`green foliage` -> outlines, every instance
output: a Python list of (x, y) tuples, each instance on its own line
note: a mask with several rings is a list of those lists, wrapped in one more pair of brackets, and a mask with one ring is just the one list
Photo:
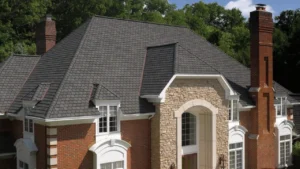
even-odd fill
[(300, 142), (296, 142), (293, 146), (293, 150), (292, 151), (293, 155), (298, 156), (300, 156)]

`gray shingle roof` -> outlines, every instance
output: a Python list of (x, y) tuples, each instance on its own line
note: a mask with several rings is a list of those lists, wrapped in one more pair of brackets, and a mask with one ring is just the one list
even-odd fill
[(12, 55), (3, 63), (0, 69), (0, 113), (2, 113), (6, 112), (13, 101), (18, 94), (24, 84), (40, 58), (40, 56), (22, 55)]
[[(46, 95), (28, 115), (44, 118), (53, 118), (83, 116), (93, 115), (98, 114), (97, 109), (89, 107), (92, 92), (95, 84), (100, 84), (107, 89), (106, 94), (103, 93), (98, 96), (106, 96), (100, 99), (109, 98), (110, 94), (118, 96), (121, 100), (122, 112), (126, 114), (143, 113), (154, 112), (154, 106), (145, 100), (140, 98), (140, 94), (153, 94), (158, 92), (174, 73), (203, 74), (223, 74), (232, 86), (241, 96), (241, 103), (244, 105), (253, 105), (247, 91), (250, 84), (250, 70), (187, 28), (108, 18), (102, 17), (94, 17), (68, 36), (42, 57), (21, 91), (9, 110), (12, 113), (17, 113), (21, 106), (21, 101), (33, 97), (28, 94), (32, 91), (36, 92), (36, 88), (42, 83), (51, 83)], [(276, 90), (287, 90), (278, 85)], [(153, 63), (159, 63), (159, 65), (150, 65)], [(176, 51), (174, 54), (174, 46), (176, 46)], [(177, 44), (175, 45), (164, 45), (166, 44)], [(154, 81), (158, 83), (153, 84)]]

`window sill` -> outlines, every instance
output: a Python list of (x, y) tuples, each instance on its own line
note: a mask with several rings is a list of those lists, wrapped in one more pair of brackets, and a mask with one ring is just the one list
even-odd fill
[(193, 154), (198, 152), (198, 145), (191, 145), (187, 146), (182, 146), (182, 155)]

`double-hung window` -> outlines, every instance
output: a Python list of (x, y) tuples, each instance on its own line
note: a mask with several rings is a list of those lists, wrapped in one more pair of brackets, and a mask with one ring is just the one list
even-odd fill
[(287, 113), (285, 112), (287, 112), (286, 105), (287, 98), (285, 97), (281, 97), (276, 99), (281, 103), (279, 104), (277, 104), (276, 107), (276, 112), (277, 116), (286, 116)]
[(239, 120), (238, 105), (238, 100), (230, 100), (228, 106), (229, 120), (232, 121), (237, 121)]
[(29, 169), (29, 165), (26, 163), (22, 161), (19, 161), (19, 163), (18, 167), (19, 165), (18, 169)]
[(101, 117), (99, 119), (99, 133), (115, 132), (118, 131), (118, 107), (116, 106), (99, 106), (99, 110)]
[(285, 166), (289, 164), (290, 163), (291, 153), (291, 135), (283, 135), (281, 136), (280, 137), (280, 164), (281, 166)]
[(24, 129), (26, 132), (33, 133), (33, 120), (32, 119), (24, 118)]
[(237, 143), (229, 144), (229, 169), (243, 169), (243, 143), (241, 142), (239, 143)]
[(190, 113), (183, 113), (182, 116), (182, 146), (196, 145), (196, 116)]

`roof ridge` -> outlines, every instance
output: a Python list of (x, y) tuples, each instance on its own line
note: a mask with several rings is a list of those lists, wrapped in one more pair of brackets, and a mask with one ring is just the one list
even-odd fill
[[(62, 80), (59, 85), (58, 89), (54, 97), (52, 102), (49, 107), (46, 114), (45, 118), (49, 118), (50, 113), (53, 109), (55, 104), (56, 106), (58, 98), (60, 95), (60, 93), (64, 85), (64, 83), (66, 79), (66, 78), (69, 74), (69, 72), (71, 68), (72, 67), (73, 67), (75, 60), (75, 58), (78, 54), (79, 50), (83, 44), (83, 42), (84, 42), (87, 35), (86, 33), (89, 28), (90, 30), (90, 28), (93, 18), (92, 18), (85, 22), (88, 22), (87, 25), (88, 23), (87, 27), (86, 27), (82, 37), (81, 38), (80, 43), (77, 48), (75, 53), (69, 66)], [(85, 24), (81, 25), (82, 26)]]
[(198, 59), (205, 63), (206, 65), (210, 67), (214, 70), (221, 74), (222, 74), (222, 73), (212, 66), (205, 61), (195, 54), (193, 53), (189, 50), (182, 46), (183, 45), (177, 44), (189, 53), (194, 56)]
[(94, 15), (93, 18), (95, 17), (96, 18), (103, 18), (108, 19), (119, 20), (124, 21), (135, 22), (149, 24), (156, 25), (167, 26), (172, 27), (187, 28), (186, 26), (178, 25), (173, 25), (162, 23), (149, 22), (145, 21), (130, 19), (120, 18), (105, 16), (98, 15)]

